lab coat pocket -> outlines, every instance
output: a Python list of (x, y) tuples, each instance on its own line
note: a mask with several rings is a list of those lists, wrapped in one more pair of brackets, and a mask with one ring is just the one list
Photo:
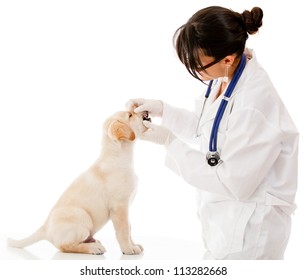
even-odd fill
[(201, 209), (201, 218), (203, 225), (203, 233), (204, 243), (206, 244), (207, 248), (216, 259), (222, 259), (229, 254), (241, 251), (243, 248), (244, 236), (246, 227), (256, 207), (256, 203), (254, 202), (247, 203), (236, 201), (221, 201), (208, 203)]

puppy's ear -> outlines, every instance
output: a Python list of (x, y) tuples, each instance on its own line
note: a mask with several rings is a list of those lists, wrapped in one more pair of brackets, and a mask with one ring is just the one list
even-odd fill
[(134, 141), (136, 137), (134, 132), (130, 127), (128, 124), (121, 122), (117, 120), (117, 121), (112, 122), (109, 127), (108, 133), (110, 137), (116, 140)]

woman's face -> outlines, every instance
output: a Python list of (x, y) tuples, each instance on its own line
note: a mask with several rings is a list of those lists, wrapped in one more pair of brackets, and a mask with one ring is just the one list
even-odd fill
[[(225, 65), (223, 61), (222, 60), (210, 66), (205, 69), (198, 68), (200, 69), (197, 72), (199, 76), (199, 78), (203, 80), (204, 81), (206, 81), (214, 79), (221, 77), (223, 77), (225, 72)], [(204, 68), (205, 68), (205, 66), (210, 64), (214, 62), (216, 60), (212, 57), (204, 55), (202, 51), (199, 51), (199, 58), (203, 67)]]

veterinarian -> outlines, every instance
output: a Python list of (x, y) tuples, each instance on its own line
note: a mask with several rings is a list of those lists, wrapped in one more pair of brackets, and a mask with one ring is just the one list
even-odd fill
[[(193, 77), (207, 84), (207, 90), (196, 103), (195, 112), (179, 109), (157, 100), (131, 99), (127, 106), (137, 105), (135, 112), (149, 111), (150, 115), (162, 117), (162, 126), (144, 122), (149, 129), (142, 135), (142, 139), (166, 146), (166, 165), (198, 190), (198, 215), (202, 225), (202, 236), (206, 250), (205, 259), (282, 259), (289, 239), (291, 227), (291, 215), (295, 209), (294, 203), (297, 185), (298, 132), (267, 74), (258, 62), (254, 51), (245, 47), (248, 36), (256, 33), (262, 25), (263, 12), (258, 6), (241, 14), (225, 8), (213, 6), (198, 11), (181, 27), (175, 33), (174, 40), (178, 57)], [(199, 150), (193, 149), (180, 139), (199, 140)]]

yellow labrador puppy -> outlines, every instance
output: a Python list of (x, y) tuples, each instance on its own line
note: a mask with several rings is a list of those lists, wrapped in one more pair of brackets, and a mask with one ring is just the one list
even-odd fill
[(116, 113), (105, 121), (103, 132), (103, 147), (100, 156), (94, 164), (84, 173), (78, 177), (62, 195), (51, 211), (45, 223), (35, 232), (27, 238), (20, 240), (8, 240), (9, 246), (22, 248), (44, 239), (49, 241), (62, 252), (96, 254), (103, 254), (105, 249), (100, 242), (94, 239), (94, 234), (99, 230), (110, 220), (112, 221), (121, 250), (125, 254), (140, 254), (143, 250), (142, 245), (137, 245), (132, 241), (129, 220), (129, 206), (133, 199), (136, 192), (137, 178), (133, 169), (133, 143), (139, 133), (147, 129), (143, 124), (143, 120), (150, 120), (147, 113), (137, 114), (125, 111)]

